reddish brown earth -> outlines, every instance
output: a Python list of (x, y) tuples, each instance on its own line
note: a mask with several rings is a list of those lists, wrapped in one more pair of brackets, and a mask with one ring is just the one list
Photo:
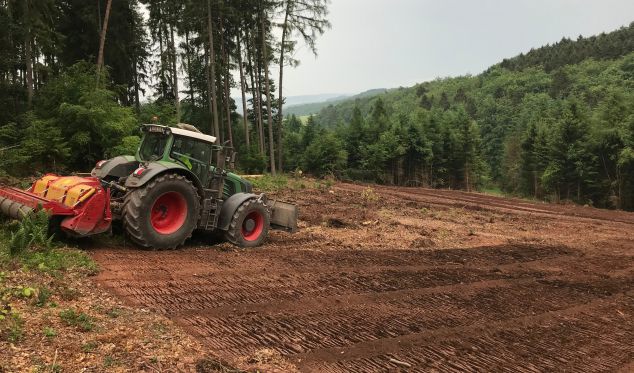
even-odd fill
[(331, 188), (287, 191), (277, 196), (301, 206), (301, 231), (293, 235), (274, 231), (265, 247), (241, 251), (225, 243), (213, 245), (200, 235), (187, 247), (174, 251), (151, 252), (122, 246), (91, 250), (103, 270), (95, 281), (131, 305), (164, 314), (198, 339), (211, 353), (245, 368), (259, 365), (272, 350), (281, 353), (283, 360), (272, 362), (281, 371), (291, 370), (328, 372), (411, 371), (609, 371), (634, 369), (634, 214), (573, 206), (552, 205), (464, 192), (338, 184)]

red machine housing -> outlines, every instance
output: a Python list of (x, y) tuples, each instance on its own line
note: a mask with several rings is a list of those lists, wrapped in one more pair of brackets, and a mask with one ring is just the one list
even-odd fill
[(61, 218), (60, 226), (66, 233), (77, 236), (86, 236), (101, 233), (110, 229), (112, 218), (110, 207), (110, 195), (109, 190), (103, 188), (99, 179), (92, 177), (83, 177), (71, 176), (65, 177), (49, 174), (33, 183), (29, 189), (23, 190), (12, 187), (0, 187), (0, 211), (13, 218), (19, 219), (32, 212), (43, 208), (52, 216)]

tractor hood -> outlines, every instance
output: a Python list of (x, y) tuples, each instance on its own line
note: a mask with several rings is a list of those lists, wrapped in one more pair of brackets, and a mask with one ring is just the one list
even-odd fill
[(121, 177), (125, 177), (129, 175), (138, 167), (139, 163), (134, 156), (119, 156), (111, 159), (98, 162), (91, 172), (91, 176), (102, 179), (108, 176)]

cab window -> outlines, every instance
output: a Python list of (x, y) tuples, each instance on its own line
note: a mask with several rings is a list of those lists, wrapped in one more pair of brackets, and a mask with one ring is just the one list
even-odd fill
[(202, 179), (207, 166), (210, 162), (211, 144), (187, 137), (175, 136), (174, 142), (170, 154), (171, 158), (180, 163), (196, 174)]
[(167, 143), (168, 137), (163, 134), (157, 133), (149, 133), (148, 131), (145, 135), (142, 143), (139, 150), (139, 156), (142, 161), (149, 161), (158, 160), (162, 158), (164, 153), (165, 147)]

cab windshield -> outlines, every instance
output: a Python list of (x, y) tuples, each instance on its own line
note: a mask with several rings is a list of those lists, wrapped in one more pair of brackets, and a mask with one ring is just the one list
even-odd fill
[(139, 156), (142, 161), (152, 161), (162, 159), (166, 145), (169, 137), (161, 133), (157, 133), (147, 132), (145, 135), (142, 143), (139, 150)]

